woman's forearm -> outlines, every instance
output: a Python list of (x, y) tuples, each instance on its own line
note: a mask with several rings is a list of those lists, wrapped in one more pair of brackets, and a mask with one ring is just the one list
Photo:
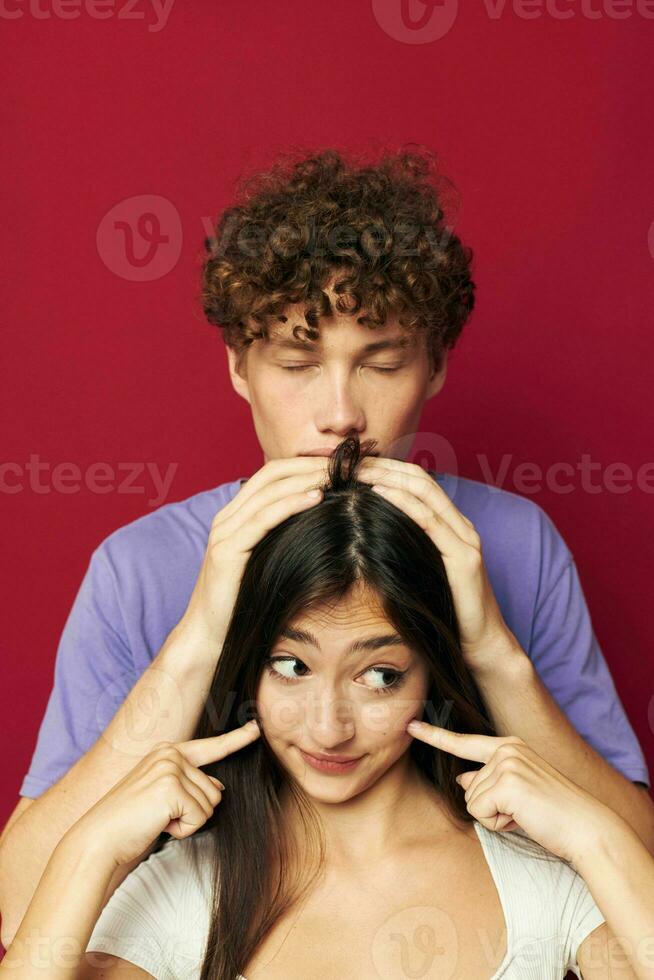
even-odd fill
[(86, 946), (101, 912), (106, 889), (116, 868), (116, 864), (77, 835), (74, 826), (55, 847), (17, 932), (0, 965), (0, 976), (20, 980), (32, 980), (39, 977), (49, 980), (76, 980), (84, 963)]
[[(180, 622), (171, 632), (156, 657), (138, 680), (94, 745), (52, 786), (29, 806), (5, 833), (0, 848), (0, 909), (2, 916), (2, 940), (8, 948), (11, 944), (55, 846), (79, 818), (120, 780), (159, 742), (190, 739), (205, 703), (220, 650)], [(117, 885), (123, 879), (117, 874)]]
[(620, 945), (638, 980), (654, 980), (654, 860), (639, 837), (626, 821), (615, 814), (602, 821), (600, 832), (589, 834), (583, 847), (573, 860), (573, 865), (586, 883), (597, 905), (606, 919), (607, 926)]

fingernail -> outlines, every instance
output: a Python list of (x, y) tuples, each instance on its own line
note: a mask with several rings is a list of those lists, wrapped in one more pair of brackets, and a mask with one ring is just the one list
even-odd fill
[(408, 723), (407, 728), (408, 731), (420, 731), (424, 723), (415, 719)]
[(460, 785), (461, 785), (461, 775), (457, 775), (455, 778), (456, 782)]
[(259, 726), (258, 722), (256, 718), (252, 718), (248, 723), (249, 724), (252, 726), (259, 728)]

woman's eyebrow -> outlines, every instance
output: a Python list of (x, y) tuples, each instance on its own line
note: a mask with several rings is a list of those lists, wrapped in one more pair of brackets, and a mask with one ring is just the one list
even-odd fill
[[(384, 647), (398, 645), (405, 645), (405, 641), (397, 633), (392, 633), (356, 640), (351, 644), (347, 651), (347, 656), (362, 651), (373, 651)], [(290, 627), (285, 627), (280, 634), (280, 639), (289, 639), (319, 648), (316, 638), (308, 630)]]

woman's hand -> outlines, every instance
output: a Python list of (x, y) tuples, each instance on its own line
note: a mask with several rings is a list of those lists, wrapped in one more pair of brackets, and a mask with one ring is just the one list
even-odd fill
[(188, 837), (207, 821), (222, 798), (223, 783), (197, 768), (222, 759), (255, 741), (261, 734), (257, 721), (251, 721), (241, 727), (217, 736), (174, 743), (164, 742), (157, 745), (145, 756), (74, 824), (65, 836), (73, 837), (83, 849), (87, 841), (89, 847), (117, 865), (127, 864), (143, 853), (163, 831), (178, 839)]
[(483, 559), (480, 536), (471, 521), (459, 511), (441, 487), (418, 465), (392, 459), (367, 457), (362, 460), (357, 476), (360, 481), (372, 484), (374, 489), (414, 520), (434, 542), (441, 553), (454, 599), (464, 659), (470, 668), (487, 663), (496, 651), (521, 653), (518, 641), (505, 623), (488, 577)]
[(624, 822), (619, 815), (555, 769), (518, 737), (502, 737), (457, 733), (419, 721), (415, 730), (411, 722), (407, 728), (408, 733), (433, 747), (461, 758), (485, 763), (481, 769), (462, 773), (457, 779), (465, 793), (467, 811), (488, 829), (496, 831), (522, 829), (535, 841), (560, 858), (576, 863), (580, 855), (588, 851), (589, 844), (601, 831)]

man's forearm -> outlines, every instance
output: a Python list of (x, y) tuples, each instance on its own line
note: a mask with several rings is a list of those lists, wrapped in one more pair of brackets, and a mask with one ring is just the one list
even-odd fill
[[(55, 846), (78, 819), (160, 741), (179, 741), (191, 738), (209, 691), (219, 654), (206, 639), (187, 630), (180, 624), (171, 633), (148, 669), (144, 672), (93, 747), (79, 759), (63, 777), (32, 804), (7, 831), (0, 847), (0, 913), (2, 917), (2, 939), (6, 946), (15, 933)], [(106, 898), (122, 879), (117, 875)], [(125, 874), (133, 867), (125, 866)]]
[(622, 775), (583, 739), (553, 699), (528, 657), (517, 642), (507, 641), (506, 649), (498, 651), (483, 667), (473, 668), (473, 673), (498, 735), (514, 735), (521, 738), (561, 773), (591, 793), (625, 819), (639, 835), (650, 852), (654, 854), (654, 805), (647, 792)]

